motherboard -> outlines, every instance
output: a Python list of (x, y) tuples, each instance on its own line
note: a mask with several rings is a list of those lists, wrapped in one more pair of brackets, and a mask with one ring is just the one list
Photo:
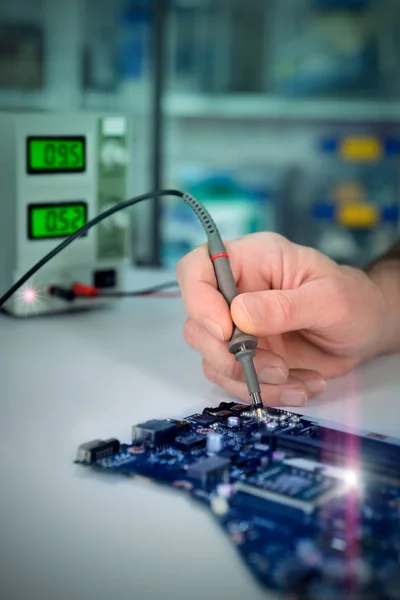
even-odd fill
[(79, 446), (76, 463), (120, 475), (139, 476), (175, 487), (206, 506), (228, 536), (253, 575), (265, 589), (273, 590), (289, 600), (400, 600), (400, 445), (389, 441), (378, 435), (359, 435), (338, 430), (285, 410), (271, 408), (258, 410), (233, 402), (223, 402), (219, 405), (180, 419), (152, 420), (133, 426), (131, 443), (125, 444), (116, 439), (92, 441)]

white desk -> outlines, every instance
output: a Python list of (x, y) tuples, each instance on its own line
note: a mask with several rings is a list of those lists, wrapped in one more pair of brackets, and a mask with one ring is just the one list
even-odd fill
[[(130, 441), (131, 425), (152, 417), (183, 416), (221, 400), (224, 395), (203, 379), (200, 357), (186, 347), (181, 334), (185, 316), (180, 299), (145, 299), (124, 300), (113, 309), (22, 321), (0, 316), (1, 359), (0, 364), (1, 397), (0, 402), (0, 595), (3, 600), (24, 600), (28, 598), (44, 600), (147, 600), (219, 598), (262, 600), (270, 597), (257, 586), (223, 534), (206, 511), (190, 502), (183, 494), (123, 478), (95, 475), (72, 464), (78, 444), (97, 438), (114, 436)], [(398, 356), (372, 362), (343, 379), (332, 382), (323, 398), (312, 401), (304, 412), (338, 422), (353, 422), (364, 428), (400, 437), (400, 362)]]

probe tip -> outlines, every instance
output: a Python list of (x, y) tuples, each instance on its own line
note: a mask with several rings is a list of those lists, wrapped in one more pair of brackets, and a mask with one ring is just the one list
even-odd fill
[(261, 398), (261, 394), (258, 392), (254, 392), (250, 394), (253, 402), (254, 408), (258, 409), (262, 409), (263, 407), (263, 403)]

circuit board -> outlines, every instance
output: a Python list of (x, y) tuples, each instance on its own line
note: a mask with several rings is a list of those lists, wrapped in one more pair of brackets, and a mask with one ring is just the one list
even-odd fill
[(235, 547), (255, 578), (265, 587), (293, 600), (400, 600), (400, 445), (382, 439), (340, 431), (288, 411), (270, 408), (257, 411), (245, 405), (225, 402), (183, 419), (153, 420), (133, 426), (131, 443), (123, 444), (116, 439), (91, 441), (79, 447), (76, 463), (121, 475), (139, 475), (177, 488), (208, 507)]

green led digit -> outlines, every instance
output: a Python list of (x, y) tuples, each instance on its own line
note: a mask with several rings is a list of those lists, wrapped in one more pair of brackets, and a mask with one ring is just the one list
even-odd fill
[(85, 171), (85, 145), (84, 138), (61, 138), (57, 139), (47, 138), (30, 138), (28, 145), (28, 169), (30, 173), (64, 172)]
[(86, 208), (84, 204), (75, 203), (68, 205), (53, 205), (35, 206), (29, 208), (29, 230), (31, 239), (42, 239), (54, 237), (65, 237), (72, 234), (86, 224)]

